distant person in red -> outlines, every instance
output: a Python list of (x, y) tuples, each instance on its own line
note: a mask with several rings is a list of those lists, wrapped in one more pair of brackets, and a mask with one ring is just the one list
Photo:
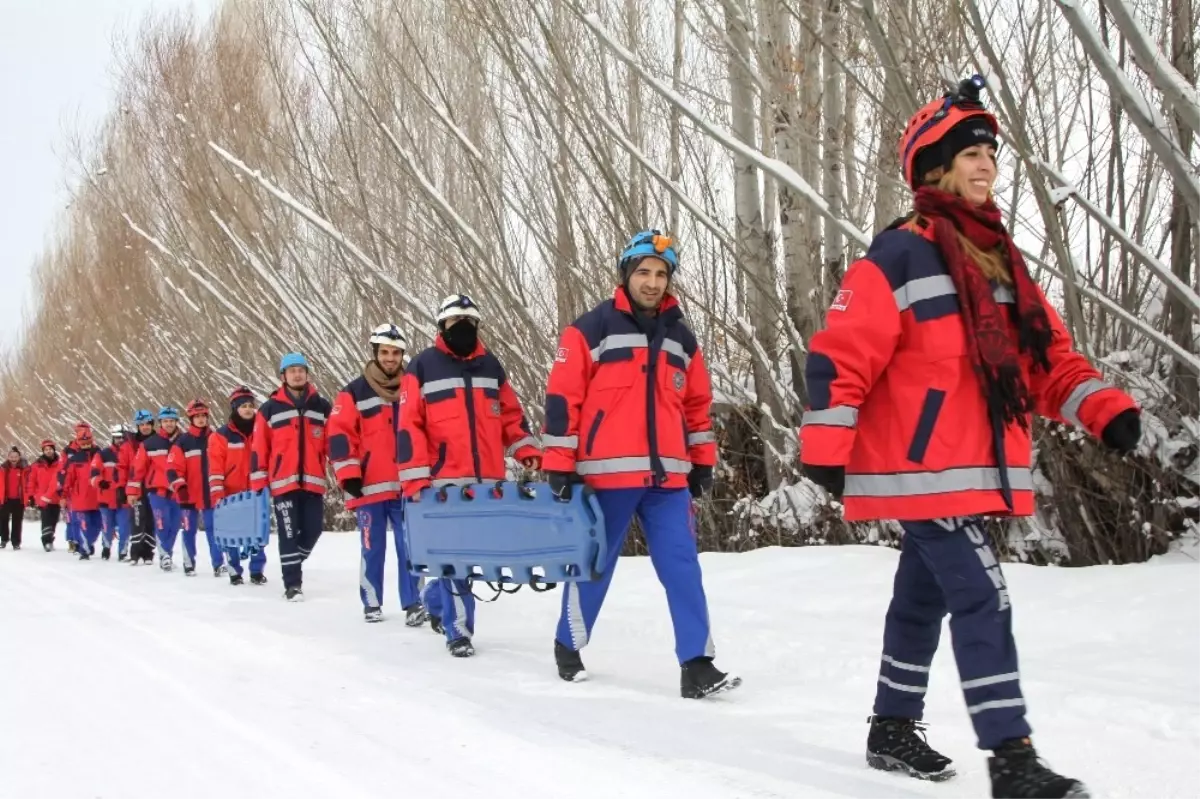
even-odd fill
[(1082, 783), (1049, 770), (1032, 746), (1019, 674), (1009, 591), (981, 519), (986, 516), (1023, 517), (1034, 514), (1031, 416), (1072, 422), (1121, 454), (1133, 451), (1140, 438), (1139, 410), (1132, 398), (1109, 384), (1074, 347), (1067, 330), (1029, 271), (993, 199), (999, 126), (979, 98), (984, 80), (978, 75), (916, 112), (900, 140), (902, 171), (914, 194), (914, 213), (888, 226), (846, 273), (823, 328), (810, 341), (805, 375), (811, 404), (802, 421), (800, 458), (806, 475), (843, 502), (847, 521), (898, 520), (904, 534), (883, 636), (883, 650), (867, 747), (868, 765), (931, 781), (952, 777), (951, 760), (927, 745), (921, 722), (930, 671), (946, 614), (965, 701), (981, 749), (987, 750), (992, 796), (1031, 799), (1088, 796)]
[(75, 518), (77, 526), (77, 550), (80, 560), (88, 560), (94, 552), (94, 548), (103, 528), (97, 487), (91, 482), (91, 462), (96, 450), (91, 426), (85, 422), (78, 422), (75, 428), (75, 436), (64, 466), (59, 473), (56, 494), (64, 499)]
[(325, 429), (332, 406), (310, 381), (309, 363), (301, 353), (287, 353), (280, 361), (281, 385), (258, 410), (252, 437), (251, 456), (251, 491), (269, 491), (274, 503), (285, 600), (294, 602), (303, 600), (302, 564), (311, 554), (322, 533), (324, 520), (324, 496), (326, 491), (327, 443)]
[[(250, 446), (257, 410), (257, 402), (251, 389), (241, 385), (229, 395), (230, 413), (228, 422), (208, 438), (208, 479), (211, 501), (214, 507), (224, 498), (250, 490)], [(265, 548), (253, 547), (249, 554), (250, 584), (263, 585), (268, 582), (264, 572), (267, 557)], [(241, 549), (227, 548), (225, 554), (230, 573), (230, 584), (235, 586), (244, 584)], [(245, 534), (254, 532), (246, 529)]]
[(48, 498), (54, 494), (54, 488), (61, 463), (61, 459), (54, 441), (48, 439), (41, 441), (41, 454), (30, 467), (30, 472), (27, 479), (30, 493), (30, 507), (38, 507), (40, 514), (41, 540), (44, 550), (48, 552), (53, 550), (55, 535), (61, 512), (61, 506), (56, 502), (50, 502)]
[(184, 411), (190, 423), (188, 429), (181, 434), (171, 447), (168, 458), (168, 477), (180, 505), (185, 567), (194, 569), (197, 550), (197, 534), (201, 518), (205, 529), (210, 559), (214, 577), (220, 577), (228, 571), (224, 563), (224, 554), (215, 541), (213, 526), (213, 502), (210, 491), (210, 468), (208, 443), (212, 435), (207, 404), (198, 399), (192, 401)]
[(18, 448), (14, 445), (0, 468), (4, 471), (0, 483), (0, 549), (5, 548), (11, 539), (13, 550), (19, 550), (21, 546), (24, 510), (30, 500), (29, 481), (29, 467)]

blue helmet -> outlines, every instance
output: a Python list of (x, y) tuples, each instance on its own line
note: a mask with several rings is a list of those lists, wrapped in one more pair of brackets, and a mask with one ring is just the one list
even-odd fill
[(619, 269), (623, 272), (630, 264), (643, 258), (652, 256), (662, 259), (668, 266), (669, 275), (673, 276), (678, 267), (678, 256), (673, 238), (656, 230), (644, 230), (634, 235), (627, 244), (621, 254), (619, 262)]
[(170, 406), (162, 406), (158, 412), (158, 420), (161, 421), (171, 419), (178, 421), (180, 417), (177, 409)]
[(135, 425), (139, 425), (149, 423), (153, 424), (154, 418), (150, 411), (144, 409), (140, 409), (134, 414), (133, 421)]
[(296, 352), (292, 352), (284, 355), (281, 360), (279, 366), (280, 374), (290, 367), (298, 366), (310, 370), (309, 364), (304, 355)]

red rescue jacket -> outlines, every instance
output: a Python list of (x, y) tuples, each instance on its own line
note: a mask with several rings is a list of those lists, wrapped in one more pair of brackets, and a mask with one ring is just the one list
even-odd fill
[(26, 505), (31, 494), (29, 476), (29, 465), (25, 459), (21, 458), (15, 466), (6, 459), (3, 462), (3, 471), (0, 477), (0, 503), (17, 500)]
[(347, 385), (336, 397), (329, 423), (329, 456), (338, 483), (343, 485), (347, 479), (362, 479), (362, 496), (356, 499), (347, 495), (345, 504), (348, 509), (354, 509), (361, 505), (396, 499), (402, 489), (397, 475), (396, 446), (399, 418), (399, 402), (385, 402), (364, 377), (360, 376)]
[(548, 471), (575, 472), (595, 488), (624, 488), (648, 486), (684, 488), (692, 465), (715, 465), (716, 447), (710, 414), (712, 399), (710, 378), (698, 343), (685, 322), (677, 301), (668, 294), (655, 318), (636, 319), (624, 288), (618, 287), (612, 299), (602, 303), (564, 329), (548, 380), (543, 441), (547, 449), (542, 468)]
[(43, 508), (52, 503), (56, 493), (57, 476), (62, 464), (62, 454), (57, 454), (49, 460), (43, 455), (38, 457), (31, 466), (27, 480), (28, 490), (39, 508)]
[(251, 487), (255, 492), (269, 487), (271, 496), (275, 497), (299, 490), (324, 495), (326, 488), (327, 443), (325, 429), (331, 408), (329, 401), (318, 394), (312, 383), (305, 386), (303, 395), (297, 400), (284, 384), (258, 409), (252, 437), (251, 458)]
[(505, 455), (521, 460), (542, 455), (499, 360), (480, 342), (469, 358), (461, 359), (449, 351), (439, 334), (435, 346), (427, 348), (411, 361), (401, 383), (399, 434), (397, 438), (396, 457), (405, 496), (414, 496), (424, 487), (469, 482), (496, 481), (506, 478)]
[(169, 465), (168, 461), (170, 449), (181, 434), (178, 427), (175, 435), (169, 439), (159, 430), (143, 441), (135, 456), (133, 476), (129, 484), (128, 494), (132, 498), (138, 498), (143, 495), (156, 494), (160, 496), (171, 496), (172, 481), (169, 475)]
[(210, 498), (208, 477), (209, 473), (208, 442), (211, 435), (211, 429), (207, 427), (201, 428), (189, 426), (188, 430), (180, 435), (169, 450), (167, 467), (168, 475), (172, 490), (181, 504), (202, 510), (212, 509), (213, 505)]
[(97, 452), (94, 446), (86, 448), (72, 446), (63, 451), (67, 461), (59, 474), (57, 494), (65, 499), (65, 503), (72, 512), (88, 512), (98, 510), (100, 505), (98, 491), (91, 481), (91, 470), (92, 458)]
[(250, 464), (251, 458), (250, 439), (231, 423), (222, 427), (208, 438), (208, 459), (210, 500), (214, 506), (227, 495), (234, 495), (250, 489)]
[[(90, 471), (90, 480), (97, 490), (99, 502), (102, 507), (112, 509), (117, 507), (117, 491), (124, 486), (128, 479), (127, 475), (121, 468), (118, 448), (111, 445), (101, 449), (92, 457)], [(108, 488), (104, 488), (99, 485), (102, 481), (108, 483)]]
[[(1031, 516), (1034, 507), (1030, 433), (1015, 423), (999, 432), (1006, 468), (1001, 472), (984, 396), (968, 355), (956, 290), (941, 255), (929, 235), (910, 224), (877, 235), (866, 255), (849, 268), (823, 328), (811, 339), (805, 375), (812, 407), (805, 413), (800, 433), (802, 462), (813, 465), (846, 466), (845, 517), (851, 521), (882, 519), (915, 520), (977, 515)], [(1052, 325), (1049, 372), (1031, 370), (1030, 356), (1022, 355), (1023, 372), (1038, 415), (1058, 421), (1068, 420), (1098, 437), (1112, 417), (1137, 405), (1123, 392), (1101, 381), (1099, 373), (1077, 352), (1056, 311), (1041, 297)], [(1012, 290), (999, 284), (993, 291), (998, 302), (1013, 304)]]

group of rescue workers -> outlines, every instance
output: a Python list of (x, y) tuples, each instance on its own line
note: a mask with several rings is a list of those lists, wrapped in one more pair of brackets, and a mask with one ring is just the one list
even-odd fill
[[(474, 654), (475, 602), (468, 583), (439, 577), (420, 588), (404, 567), (402, 510), (430, 487), (505, 479), (507, 457), (544, 474), (555, 496), (568, 500), (579, 483), (593, 488), (605, 516), (610, 556), (600, 579), (566, 585), (553, 647), (558, 673), (567, 682), (587, 679), (579, 651), (589, 642), (632, 518), (638, 515), (672, 618), (683, 697), (700, 699), (738, 686), (740, 679), (717, 670), (689, 500), (711, 489), (717, 452), (710, 414), (711, 390), (703, 355), (670, 289), (679, 263), (674, 241), (655, 230), (635, 234), (619, 257), (619, 283), (613, 295), (564, 329), (548, 379), (542, 436), (533, 435), (501, 363), (480, 338), (481, 311), (468, 295), (452, 295), (438, 307), (436, 342), (405, 365), (406, 341), (396, 325), (383, 324), (370, 334), (371, 358), (331, 404), (315, 390), (303, 355), (288, 354), (279, 365), (283, 384), (260, 407), (246, 386), (230, 394), (228, 423), (212, 432), (209, 407), (197, 400), (185, 409), (185, 431), (174, 408), (137, 412), (134, 433), (114, 425), (109, 446), (97, 448), (91, 427), (81, 422), (61, 456), (49, 440), (27, 474), (16, 447), (5, 464), (3, 507), (19, 547), (22, 503), (41, 509), (43, 545), (51, 550), (60, 507), (66, 508), (69, 546), (87, 560), (103, 534), (101, 557), (109, 559), (115, 530), (119, 560), (171, 567), (176, 531), (183, 529), (183, 572), (195, 575), (197, 521), (203, 516), (213, 573), (242, 584), (241, 556), (212, 540), (212, 509), (223, 495), (268, 491), (273, 500), (285, 597), (302, 598), (302, 566), (321, 536), (327, 464), (356, 514), (361, 536), (360, 596), (366, 621), (381, 621), (388, 523), (398, 548), (400, 600), (410, 627), (430, 622), (457, 658)], [(869, 765), (936, 782), (955, 775), (949, 759), (927, 745), (921, 721), (930, 668), (947, 613), (964, 695), (981, 749), (987, 750), (993, 797), (1087, 797), (1083, 783), (1054, 773), (1033, 750), (1020, 687), (1007, 586), (979, 521), (985, 516), (1029, 516), (1033, 511), (1030, 415), (1075, 423), (1123, 455), (1138, 447), (1140, 410), (1128, 395), (1107, 383), (1079, 353), (1011, 240), (992, 197), (1000, 126), (979, 100), (979, 76), (917, 111), (899, 142), (900, 163), (914, 194), (914, 212), (879, 234), (865, 256), (852, 265), (807, 355), (806, 380), (811, 403), (800, 428), (802, 470), (843, 504), (849, 521), (897, 519), (904, 531), (867, 742)], [(250, 553), (250, 581), (262, 585), (265, 552)]]

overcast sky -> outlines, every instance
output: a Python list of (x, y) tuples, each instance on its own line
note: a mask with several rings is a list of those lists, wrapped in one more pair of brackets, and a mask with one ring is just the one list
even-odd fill
[(0, 0), (0, 347), (7, 348), (16, 338), (22, 325), (22, 309), (31, 309), (30, 268), (65, 206), (67, 196), (62, 155), (69, 131), (92, 131), (105, 113), (113, 93), (113, 41), (119, 34), (135, 32), (147, 11), (193, 7), (204, 18), (217, 2), (212, 0)]

